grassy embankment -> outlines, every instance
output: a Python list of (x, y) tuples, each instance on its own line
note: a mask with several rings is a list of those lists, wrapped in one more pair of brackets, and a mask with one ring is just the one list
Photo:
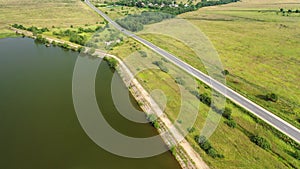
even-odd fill
[[(295, 125), (297, 125), (296, 119), (299, 117), (299, 92), (297, 83), (299, 80), (299, 69), (297, 65), (299, 59), (297, 54), (300, 44), (298, 39), (299, 29), (294, 21), (300, 22), (297, 15), (287, 17), (278, 15), (274, 12), (257, 12), (263, 10), (256, 8), (260, 5), (253, 4), (254, 7), (250, 11), (251, 3), (246, 2), (202, 9), (196, 12), (184, 14), (181, 17), (187, 18), (204, 32), (210, 39), (219, 53), (225, 67), (229, 70), (230, 74), (227, 79), (229, 85), (239, 91), (243, 91), (245, 95), (255, 101), (274, 112)], [(198, 118), (194, 126), (196, 130), (186, 137), (189, 141), (212, 168), (300, 168), (300, 162), (292, 156), (296, 148), (287, 143), (276, 136), (276, 132), (272, 132), (265, 124), (250, 116), (228, 101), (226, 107), (232, 108), (232, 117), (237, 124), (237, 128), (231, 128), (225, 123), (226, 119), (222, 118), (221, 122), (216, 131), (209, 139), (210, 142), (217, 151), (225, 156), (225, 158), (213, 158), (207, 155), (197, 144), (194, 140), (194, 136), (198, 135), (204, 123), (209, 107), (200, 102), (200, 109)], [(138, 79), (147, 90), (160, 89), (165, 92), (168, 102), (165, 111), (171, 120), (175, 121), (179, 111), (180, 104), (179, 100), (180, 96), (179, 88), (172, 78), (164, 72), (157, 70), (149, 70), (141, 72), (138, 76)], [(179, 42), (169, 37), (148, 35), (142, 36), (179, 57), (203, 71), (203, 65), (193, 57), (193, 51)], [(138, 50), (147, 50), (142, 46), (130, 40), (129, 43), (124, 44), (113, 49), (112, 53), (124, 58)], [(258, 135), (267, 139), (271, 146), (270, 150), (265, 150), (259, 147), (249, 140), (251, 135)], [(266, 93), (273, 92), (279, 95), (279, 101), (276, 103), (265, 101), (256, 96), (268, 94)], [(282, 109), (290, 108), (294, 101), (296, 106), (292, 108), (294, 113), (282, 113)], [(278, 12), (279, 6), (272, 3), (261, 7), (264, 9), (271, 7)], [(199, 83), (199, 91), (210, 94), (210, 90), (205, 88), (203, 84)], [(149, 25), (149, 30), (160, 24)], [(238, 10), (231, 10), (232, 6), (237, 6)], [(288, 86), (291, 88), (284, 88), (281, 86)], [(229, 8), (228, 11), (222, 9)], [(256, 19), (266, 19), (262, 21)], [(163, 63), (167, 65), (170, 63)]]

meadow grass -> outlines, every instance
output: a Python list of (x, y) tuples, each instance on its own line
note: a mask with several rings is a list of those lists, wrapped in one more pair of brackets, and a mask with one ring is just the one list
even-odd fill
[[(300, 129), (300, 124), (298, 121), (300, 117), (300, 88), (299, 84), (300, 78), (300, 69), (299, 65), (300, 61), (300, 26), (300, 15), (283, 16), (276, 13), (280, 8), (291, 9), (300, 9), (300, 4), (293, 1), (285, 1), (259, 2), (255, 1), (246, 1), (224, 5), (204, 8), (197, 11), (180, 15), (180, 17), (185, 19), (200, 29), (210, 40), (215, 47), (219, 55), (225, 69), (229, 70), (230, 74), (226, 79), (228, 86), (249, 98)], [(173, 54), (202, 71), (204, 69), (197, 56), (181, 43), (177, 40), (167, 36), (148, 34), (143, 34), (142, 30), (141, 36)], [(268, 93), (276, 93), (279, 97), (279, 101), (274, 103), (261, 98)], [(146, 26), (145, 32), (153, 30), (162, 25), (157, 24)]]
[[(300, 168), (300, 162), (290, 155), (295, 151), (295, 148), (277, 137), (274, 133), (255, 121), (252, 117), (242, 111), (234, 105), (229, 102), (226, 103), (226, 107), (232, 108), (232, 117), (237, 123), (239, 127), (231, 128), (224, 123), (225, 119), (222, 118), (216, 130), (209, 139), (210, 142), (217, 151), (225, 156), (223, 159), (213, 158), (207, 155), (198, 145), (194, 140), (195, 135), (199, 135), (205, 123), (210, 108), (206, 105), (198, 101), (199, 109), (197, 118), (193, 128), (197, 129), (192, 133), (188, 134), (186, 137), (189, 142), (211, 168), (255, 168), (259, 168), (263, 169), (268, 168)], [(180, 111), (181, 103), (180, 101), (181, 97), (180, 90), (173, 77), (168, 74), (156, 69), (148, 69), (138, 73), (136, 77), (149, 93), (155, 90), (159, 90), (163, 92), (167, 101), (164, 111), (173, 123), (178, 124), (178, 116)], [(130, 58), (132, 54), (139, 50), (148, 50), (142, 45), (138, 45), (133, 39), (127, 39), (128, 42), (114, 48), (110, 53), (118, 55), (127, 63), (126, 59)], [(248, 133), (256, 134), (265, 138), (271, 143), (271, 150), (264, 150), (251, 142)], [(129, 66), (131, 70), (141, 69), (145, 66), (139, 62), (144, 59), (140, 56), (134, 56), (131, 60)], [(210, 96), (210, 89), (200, 82), (198, 82), (198, 89), (200, 93), (208, 93)], [(184, 122), (186, 119), (179, 119)]]
[(105, 7), (99, 7), (99, 9), (107, 14), (113, 20), (122, 18), (128, 15), (139, 14), (144, 11), (148, 11), (148, 9), (142, 8), (133, 7), (119, 6), (109, 6)]
[[(180, 16), (200, 28), (208, 37), (216, 48), (225, 67), (231, 73), (227, 78), (227, 84), (231, 87), (298, 127), (296, 120), (299, 116), (299, 87), (297, 83), (299, 79), (299, 40), (298, 36), (299, 32), (299, 20), (298, 16), (279, 16), (274, 11), (279, 10), (279, 6), (286, 7), (296, 6), (284, 1), (269, 1), (264, 3), (260, 1), (246, 1), (221, 6), (205, 8), (198, 11), (184, 14)], [(204, 125), (209, 107), (201, 103), (198, 116), (194, 126), (196, 131), (186, 136), (189, 142), (211, 168), (271, 168), (300, 168), (300, 162), (291, 155), (296, 149), (278, 137), (273, 132), (257, 122), (250, 116), (242, 111), (230, 102), (225, 105), (232, 109), (232, 117), (239, 125), (235, 128), (230, 128), (222, 118), (216, 130), (209, 140), (215, 149), (226, 157), (222, 159), (215, 159), (207, 155), (197, 144), (194, 140), (194, 136), (198, 135)], [(167, 106), (164, 111), (173, 122), (177, 123), (176, 121), (180, 105), (178, 101), (180, 97), (177, 85), (169, 75), (159, 70), (148, 70), (139, 73), (137, 77), (140, 82), (148, 92), (157, 89), (163, 90), (168, 100)], [(168, 36), (143, 33), (143, 30), (139, 35), (201, 70), (205, 71), (203, 65), (196, 57), (194, 52), (187, 46), (179, 41)], [(138, 49), (134, 48), (134, 40), (130, 39), (130, 43), (126, 43), (113, 49), (111, 53), (118, 55), (123, 59), (135, 51), (146, 48), (142, 45), (138, 45)], [(264, 150), (250, 141), (249, 133), (266, 138), (271, 145), (271, 150)], [(267, 102), (258, 98), (257, 95), (264, 95), (270, 92), (278, 94), (280, 99), (277, 103)], [(209, 93), (210, 89), (205, 88), (203, 84), (199, 82), (199, 91)], [(156, 24), (146, 26), (145, 32), (155, 28)], [(290, 109), (294, 113), (287, 113)], [(288, 109), (284, 113), (282, 109)], [(222, 8), (227, 8), (227, 11)]]
[[(7, 32), (8, 26), (15, 23), (22, 24), (26, 27), (34, 26), (41, 27), (46, 27), (50, 28), (53, 26), (57, 28), (69, 28), (71, 25), (76, 26), (93, 25), (104, 20), (98, 15), (84, 3), (78, 0), (53, 0), (49, 1), (45, 0), (0, 0), (0, 33)], [(8, 33), (7, 36), (11, 36)]]

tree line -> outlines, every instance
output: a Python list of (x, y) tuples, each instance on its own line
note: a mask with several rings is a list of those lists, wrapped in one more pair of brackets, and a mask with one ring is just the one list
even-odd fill
[(49, 32), (49, 29), (45, 27), (40, 29), (34, 26), (29, 27), (27, 28), (24, 26), (20, 24), (13, 24), (12, 27), (14, 27), (14, 28), (28, 31), (32, 32), (34, 34), (41, 34), (45, 32)]
[(164, 13), (168, 13), (174, 15), (176, 15), (187, 12), (194, 11), (202, 7), (212, 6), (226, 4), (239, 1), (240, 0), (227, 0), (211, 1), (203, 0), (195, 5), (190, 2), (186, 5), (181, 2), (182, 3), (177, 4), (172, 0), (120, 0), (116, 2), (110, 2), (104, 1), (110, 5), (116, 5), (132, 7), (145, 8), (159, 10)]
[(142, 30), (144, 25), (160, 22), (163, 20), (172, 18), (174, 17), (170, 14), (158, 12), (143, 12), (140, 14), (129, 15), (124, 18), (120, 19), (117, 19), (116, 21), (119, 25), (128, 30), (135, 32)]

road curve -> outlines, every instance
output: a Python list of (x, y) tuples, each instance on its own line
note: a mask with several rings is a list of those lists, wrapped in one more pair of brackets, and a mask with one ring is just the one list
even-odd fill
[(179, 59), (175, 56), (158, 47), (147, 40), (143, 39), (129, 31), (123, 28), (111, 19), (104, 13), (97, 8), (87, 0), (85, 0), (85, 3), (112, 25), (117, 29), (127, 35), (133, 38), (167, 59), (185, 71), (206, 84), (226, 97), (255, 115), (267, 123), (299, 143), (300, 143), (300, 130), (283, 120), (277, 116), (258, 105), (224, 85), (205, 74), (183, 61)]

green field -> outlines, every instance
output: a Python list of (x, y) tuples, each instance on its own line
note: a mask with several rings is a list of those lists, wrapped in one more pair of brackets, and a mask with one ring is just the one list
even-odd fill
[[(286, 142), (278, 138), (275, 133), (274, 133), (265, 126), (260, 124), (253, 118), (246, 113), (242, 111), (230, 102), (227, 102), (226, 107), (232, 108), (232, 118), (237, 122), (238, 126), (235, 128), (231, 128), (223, 122), (227, 121), (223, 118), (222, 118), (216, 130), (209, 140), (216, 150), (226, 157), (222, 159), (216, 159), (209, 156), (201, 149), (194, 140), (194, 136), (198, 135), (204, 125), (209, 109), (209, 107), (199, 101), (199, 113), (196, 122), (194, 126), (196, 130), (186, 137), (191, 144), (211, 168), (256, 168), (271, 168), (300, 168), (300, 162), (292, 156), (296, 149)], [(165, 112), (170, 119), (176, 124), (178, 124), (178, 120), (182, 120), (184, 123), (184, 119), (177, 119), (181, 104), (180, 100), (181, 96), (178, 84), (175, 83), (173, 78), (169, 75), (159, 70), (146, 70), (139, 73), (137, 77), (141, 84), (150, 92), (158, 89), (164, 92), (167, 102)], [(143, 46), (136, 43), (134, 40), (128, 39), (128, 42), (116, 47), (110, 52), (126, 60), (128, 64), (133, 72), (134, 72), (145, 67), (144, 58), (133, 55), (139, 50), (147, 51), (148, 57), (153, 57), (152, 60), (158, 60), (161, 58), (153, 54)], [(261, 136), (267, 139), (271, 146), (271, 150), (264, 150), (250, 141), (248, 133)], [(208, 89), (200, 82), (198, 86), (199, 91), (210, 94), (210, 89)], [(170, 63), (163, 63), (166, 65), (172, 67)], [(161, 99), (153, 97), (157, 100)], [(188, 87), (188, 84), (183, 87)]]
[(53, 0), (49, 1), (45, 0), (1, 0), (0, 3), (0, 37), (11, 36), (7, 34), (9, 25), (17, 23), (17, 24), (21, 24), (27, 27), (33, 26), (42, 27), (48, 27), (49, 29), (53, 26), (57, 28), (69, 28), (71, 25), (76, 26), (93, 25), (104, 20), (101, 18), (87, 6), (79, 0)]
[[(216, 48), (224, 66), (231, 73), (227, 78), (227, 85), (243, 94), (298, 127), (300, 126), (297, 120), (300, 116), (299, 111), (300, 100), (299, 95), (299, 80), (300, 43), (299, 39), (300, 31), (299, 27), (300, 19), (297, 13), (286, 17), (276, 13), (281, 7), (287, 9), (296, 9), (294, 2), (289, 3), (285, 1), (269, 1), (265, 2), (255, 1), (245, 1), (222, 6), (205, 8), (195, 12), (187, 13), (180, 16), (200, 28), (208, 37)], [(197, 144), (194, 140), (194, 136), (199, 134), (200, 130), (203, 126), (209, 107), (201, 103), (198, 117), (194, 126), (197, 130), (187, 136), (188, 140), (211, 168), (271, 168), (300, 168), (300, 162), (292, 156), (296, 149), (285, 141), (278, 138), (274, 132), (229, 102), (225, 106), (232, 109), (232, 115), (238, 126), (233, 129), (228, 126), (223, 118), (214, 134), (208, 139), (217, 151), (226, 157), (222, 159), (214, 159), (207, 155)], [(176, 123), (176, 118), (178, 114), (180, 105), (178, 101), (180, 97), (179, 90), (173, 78), (161, 71), (155, 70), (142, 71), (138, 76), (139, 81), (149, 92), (155, 89), (163, 90), (168, 102), (165, 111), (169, 118)], [(205, 72), (203, 65), (192, 50), (179, 41), (168, 36), (143, 33), (159, 28), (162, 23), (147, 26), (140, 34), (144, 38), (174, 54), (192, 65)], [(129, 43), (113, 48), (112, 53), (124, 58), (140, 49), (147, 50), (141, 45), (136, 45), (132, 39)], [(250, 141), (249, 134), (259, 135), (267, 139), (271, 146), (271, 150), (264, 150)], [(280, 96), (276, 103), (266, 101), (257, 97), (272, 92)], [(199, 91), (208, 93), (211, 91), (199, 83)], [(142, 65), (135, 63), (132, 69), (139, 69)]]
[[(280, 8), (296, 10), (300, 8), (300, 4), (293, 1), (274, 1), (270, 2), (248, 1), (244, 1), (236, 3), (220, 6), (204, 8), (197, 11), (180, 15), (180, 17), (186, 19), (201, 30), (209, 38), (219, 54), (224, 67), (231, 73), (227, 78), (227, 85), (294, 125), (300, 128), (300, 124), (299, 120), (300, 116), (300, 88), (298, 83), (300, 80), (300, 49), (300, 14), (291, 14), (287, 17), (277, 13)], [(204, 69), (200, 62), (195, 55), (191, 54), (191, 51), (182, 44), (176, 40), (166, 36), (141, 33), (142, 37), (169, 51), (200, 70)], [(279, 100), (275, 103), (262, 99), (267, 93), (274, 93), (279, 96)], [(145, 32), (153, 30), (161, 26), (160, 23), (147, 26)]]

